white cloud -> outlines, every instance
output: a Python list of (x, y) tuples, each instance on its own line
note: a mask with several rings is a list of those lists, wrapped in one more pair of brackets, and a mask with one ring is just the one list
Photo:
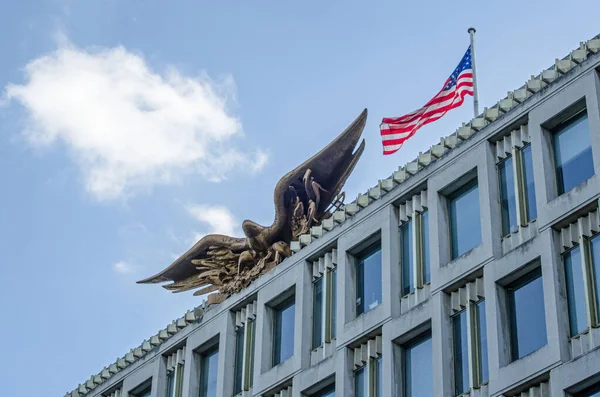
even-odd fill
[(35, 146), (44, 146), (56, 143), (63, 143), (81, 169), (87, 190), (99, 199), (115, 199), (161, 183), (171, 183), (188, 173), (198, 173), (206, 179), (215, 182), (225, 179), (234, 169), (254, 173), (262, 170), (268, 161), (268, 153), (260, 149), (247, 149), (234, 141), (243, 136), (241, 122), (228, 111), (227, 103), (236, 90), (231, 77), (217, 83), (205, 75), (194, 77), (184, 76), (174, 66), (162, 75), (150, 69), (142, 57), (121, 47), (92, 50), (79, 49), (65, 39), (58, 40), (58, 49), (28, 63), (25, 68), (25, 81), (23, 85), (7, 84), (5, 99), (19, 101), (28, 111), (27, 126), (23, 132), (29, 143)]
[(119, 261), (114, 264), (113, 267), (116, 272), (122, 274), (129, 274), (133, 272), (133, 268), (131, 264), (125, 261)]
[(222, 234), (230, 236), (235, 236), (237, 235), (236, 231), (239, 225), (236, 219), (230, 211), (226, 207), (218, 205), (208, 205), (196, 204), (194, 205), (187, 205), (186, 208), (189, 214), (199, 221), (208, 225), (209, 229), (207, 233), (195, 233), (191, 239), (194, 243), (205, 235), (214, 233), (218, 234)]

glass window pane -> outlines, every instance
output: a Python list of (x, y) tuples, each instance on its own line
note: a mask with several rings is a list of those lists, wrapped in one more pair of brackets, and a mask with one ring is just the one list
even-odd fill
[(183, 379), (184, 365), (182, 364), (178, 364), (177, 367), (176, 371), (175, 386), (175, 397), (180, 397), (182, 396), (183, 386)]
[(523, 357), (533, 352), (546, 345), (547, 341), (545, 313), (543, 290), (541, 272), (537, 270), (508, 290), (510, 303), (511, 317), (511, 355), (513, 361)]
[(334, 267), (331, 271), (331, 308), (330, 312), (331, 316), (330, 322), (331, 321), (330, 331), (331, 339), (336, 338), (336, 330), (337, 322), (336, 324), (337, 310), (337, 267)]
[(432, 360), (432, 350), (431, 335), (427, 335), (426, 337), (418, 340), (412, 344), (405, 347), (404, 354), (404, 397), (433, 397), (433, 383)]
[(586, 301), (584, 289), (584, 278), (581, 259), (581, 251), (579, 247), (576, 248), (564, 254), (563, 258), (565, 270), (565, 278), (567, 293), (568, 312), (569, 318), (570, 336), (575, 336), (588, 329), (586, 310)]
[(590, 253), (592, 269), (591, 270), (591, 277), (593, 280), (595, 294), (595, 298), (597, 314), (597, 318), (600, 318), (600, 235), (597, 235), (590, 240)]
[(380, 243), (367, 250), (357, 258), (357, 290), (356, 313), (359, 315), (372, 309), (381, 303), (381, 254)]
[(313, 283), (313, 317), (312, 340), (312, 350), (322, 345), (323, 325), (323, 278), (321, 277)]
[(174, 392), (175, 376), (174, 371), (172, 371), (167, 374), (167, 397), (174, 397)]
[(243, 371), (243, 367), (244, 359), (243, 355), (244, 351), (244, 345), (245, 327), (243, 326), (236, 329), (236, 345), (234, 367), (234, 394), (241, 393), (242, 389)]
[(498, 174), (500, 187), (500, 191), (502, 226), (502, 236), (505, 236), (517, 230), (518, 230), (516, 201), (515, 192), (513, 160), (510, 156), (508, 158), (498, 165)]
[(356, 397), (367, 397), (367, 389), (366, 391), (367, 384), (365, 374), (365, 367), (362, 367), (354, 372), (354, 389)]
[(573, 188), (594, 175), (593, 161), (590, 140), (587, 112), (582, 112), (581, 114), (556, 131), (553, 135), (554, 150), (556, 170), (557, 183), (559, 194), (569, 191)]
[(204, 353), (201, 357), (200, 392), (200, 397), (216, 397), (216, 396), (218, 365), (218, 351), (217, 349)]
[(273, 366), (277, 365), (291, 357), (293, 355), (294, 345), (294, 328), (295, 307), (294, 300), (292, 299), (275, 311), (275, 327), (273, 349), (274, 353), (273, 358)]
[(250, 320), (248, 324), (249, 324), (249, 337), (250, 343), (247, 349), (246, 354), (248, 358), (247, 360), (248, 364), (248, 368), (246, 379), (247, 387), (249, 388), (253, 386), (254, 366), (254, 353), (256, 328), (256, 324), (255, 320)]
[(429, 242), (429, 228), (428, 211), (424, 211), (420, 216), (421, 224), (421, 255), (423, 270), (423, 284), (430, 282), (430, 265)]
[(485, 303), (484, 299), (475, 305), (475, 312), (477, 324), (477, 348), (479, 356), (478, 357), (478, 364), (479, 384), (489, 381), (489, 371), (487, 337), (486, 316)]
[(454, 371), (454, 377), (455, 395), (458, 396), (470, 389), (469, 382), (468, 343), (467, 328), (467, 314), (465, 310), (452, 317), (453, 329), (453, 349)]
[(535, 189), (533, 169), (533, 165), (531, 145), (527, 145), (521, 150), (523, 169), (523, 182), (525, 189), (526, 211), (526, 221), (529, 222), (537, 218), (537, 210)]
[(452, 259), (459, 257), (481, 243), (481, 235), (480, 214), (478, 186), (475, 184), (461, 191), (456, 195), (451, 197), (449, 203), (450, 222), (451, 248)]
[(408, 221), (402, 225), (400, 229), (401, 243), (402, 279), (402, 294), (407, 295), (414, 290), (413, 257), (414, 259), (413, 252), (412, 225), (412, 221)]
[(373, 378), (374, 382), (374, 397), (382, 397), (383, 394), (382, 389), (383, 382), (382, 379), (382, 358), (380, 357), (375, 360), (374, 359), (373, 366), (374, 374)]

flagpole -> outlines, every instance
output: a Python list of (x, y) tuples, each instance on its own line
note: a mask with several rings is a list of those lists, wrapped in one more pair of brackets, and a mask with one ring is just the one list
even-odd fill
[(468, 32), (470, 35), (471, 57), (473, 74), (473, 95), (474, 117), (477, 117), (479, 114), (479, 107), (477, 83), (476, 72), (476, 68), (475, 45), (475, 34), (476, 30), (473, 26), (468, 29)]

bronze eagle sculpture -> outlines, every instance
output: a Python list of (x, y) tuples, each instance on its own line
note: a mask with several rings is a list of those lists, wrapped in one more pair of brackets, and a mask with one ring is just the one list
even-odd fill
[(291, 255), (290, 242), (298, 239), (301, 234), (307, 233), (312, 225), (317, 225), (343, 205), (344, 195), (341, 189), (364, 151), (365, 143), (364, 139), (357, 145), (365, 125), (367, 116), (367, 108), (336, 138), (328, 145), (305, 162), (282, 177), (277, 184), (274, 191), (275, 219), (271, 226), (262, 226), (250, 220), (243, 221), (242, 228), (245, 238), (239, 238), (216, 234), (204, 236), (191, 248), (161, 272), (137, 283), (159, 283), (173, 281), (163, 287), (176, 293), (200, 288), (193, 295), (201, 295), (213, 292), (208, 298), (210, 303), (217, 303), (246, 287), (256, 278), (279, 264), (283, 259)]

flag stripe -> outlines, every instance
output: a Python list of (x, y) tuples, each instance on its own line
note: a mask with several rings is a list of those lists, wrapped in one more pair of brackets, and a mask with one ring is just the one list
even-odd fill
[(380, 127), (380, 132), (382, 137), (383, 151), (384, 156), (394, 153), (401, 148), (404, 142), (415, 134), (422, 126), (435, 121), (442, 117), (449, 111), (462, 105), (466, 96), (474, 93), (473, 86), (474, 82), (473, 77), (473, 71), (471, 65), (471, 47), (469, 47), (458, 65), (444, 84), (443, 88), (431, 99), (422, 107), (412, 112), (399, 117), (383, 118)]
[(413, 136), (420, 127), (427, 124), (437, 120), (444, 116), (446, 112), (454, 108), (461, 106), (466, 95), (473, 95), (473, 92), (465, 92), (460, 96), (461, 100), (449, 106), (446, 111), (435, 116), (428, 118), (420, 120), (419, 125), (406, 132), (399, 134), (395, 134), (387, 135), (383, 141), (384, 147), (392, 145), (396, 145), (404, 143), (408, 139)]
[[(398, 132), (410, 130), (414, 125), (418, 123), (420, 119), (430, 117), (441, 112), (445, 112), (446, 109), (458, 100), (459, 100), (462, 92), (473, 93), (472, 84), (471, 85), (459, 87), (458, 92), (458, 96), (455, 92), (452, 97), (448, 100), (432, 107), (426, 108), (426, 111), (419, 115), (419, 117), (406, 122), (400, 123), (383, 123), (388, 125), (393, 130)], [(382, 127), (382, 134), (384, 130)]]
[[(449, 90), (443, 90), (431, 100), (423, 107), (404, 116), (395, 118), (384, 118), (383, 121), (385, 123), (395, 123), (404, 122), (409, 119), (413, 119), (421, 113), (430, 106), (445, 101), (449, 98), (454, 97), (453, 93), (454, 87)], [(473, 81), (471, 73), (465, 73), (460, 75), (457, 79), (457, 87), (468, 85), (473, 86)]]

